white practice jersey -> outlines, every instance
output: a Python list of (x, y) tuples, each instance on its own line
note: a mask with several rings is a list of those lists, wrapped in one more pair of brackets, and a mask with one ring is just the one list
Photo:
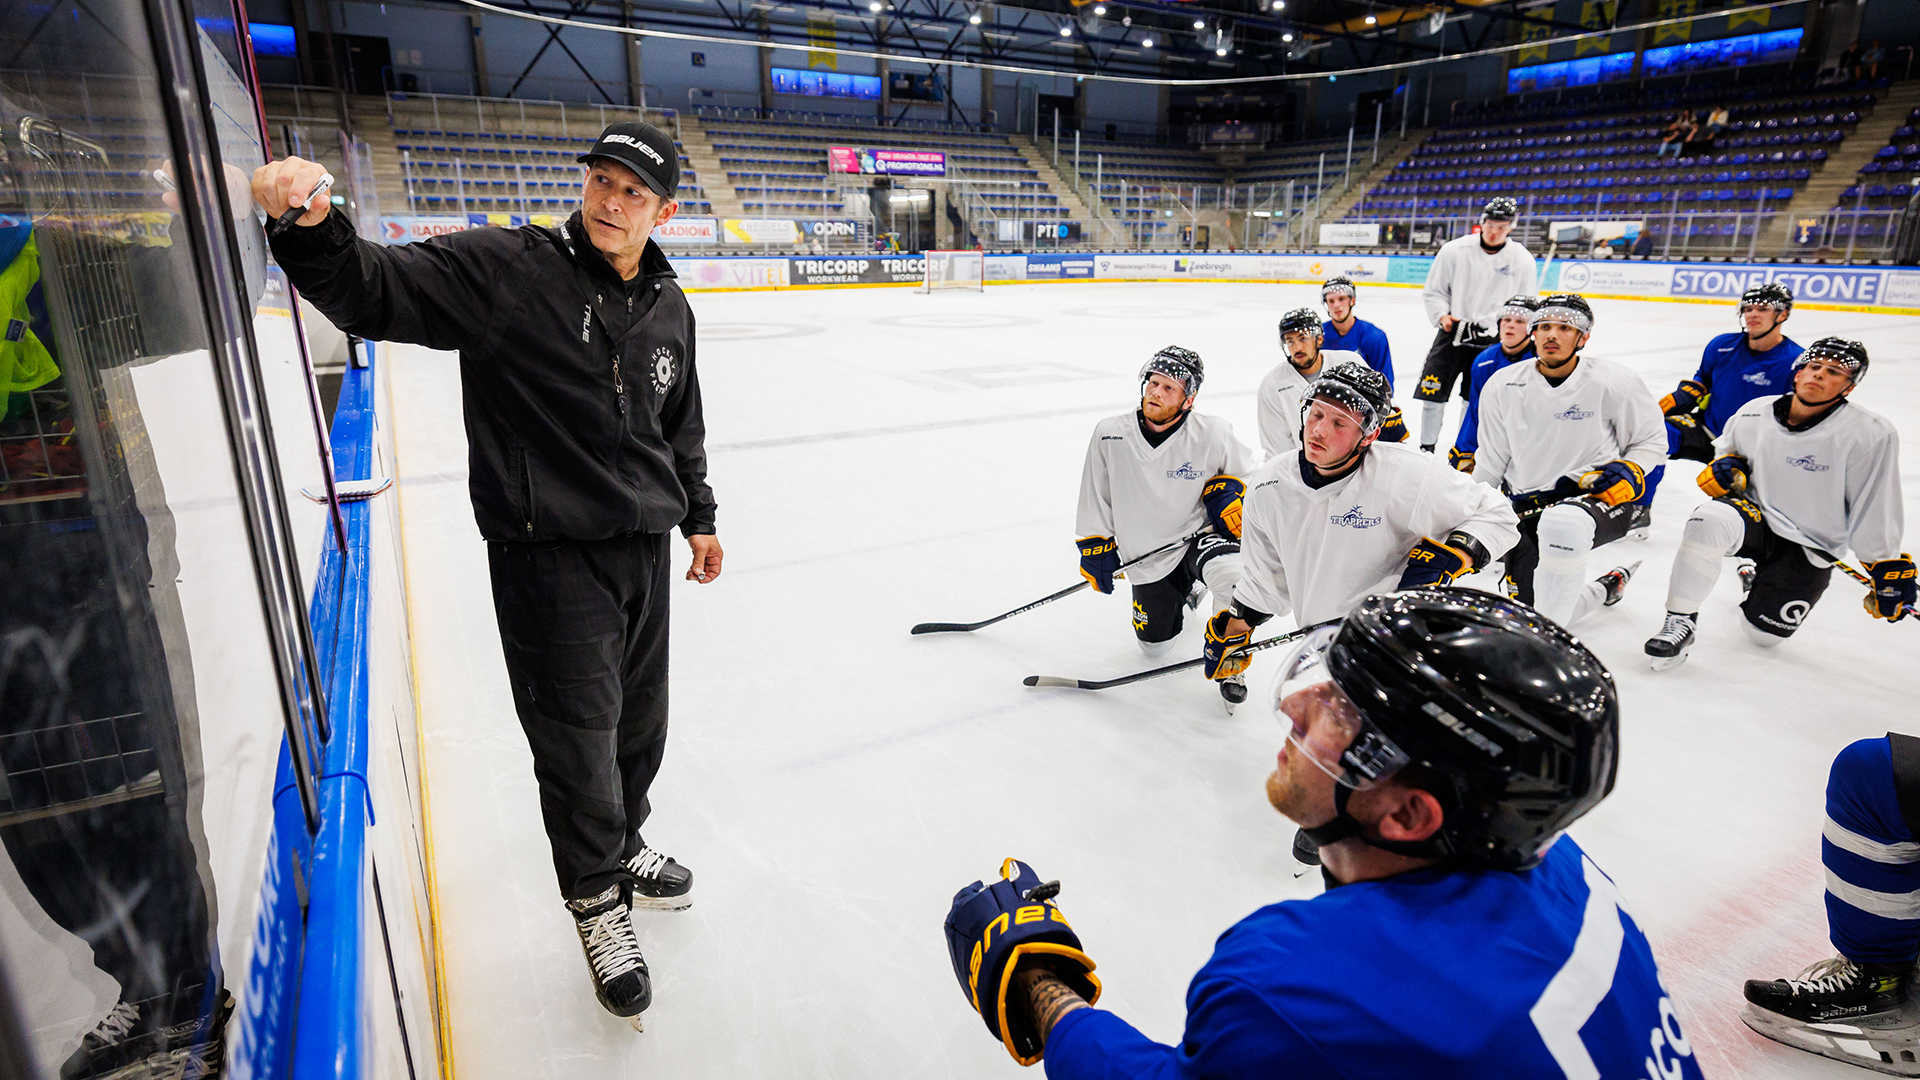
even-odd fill
[[(1266, 458), (1294, 452), (1300, 449), (1301, 403), (1310, 380), (1285, 359), (1261, 380), (1257, 393), (1257, 417), (1259, 442)], [(1360, 353), (1346, 350), (1323, 350), (1321, 371), (1345, 361), (1366, 363)]]
[[(1235, 437), (1227, 420), (1194, 412), (1158, 448), (1147, 444), (1135, 412), (1100, 420), (1090, 441), (1084, 466), (1076, 526), (1079, 536), (1113, 536), (1122, 562), (1199, 531), (1208, 522), (1200, 496), (1207, 480), (1223, 474), (1246, 480), (1252, 461), (1250, 451)], [(1153, 582), (1171, 573), (1185, 552), (1178, 547), (1124, 571), (1130, 582)]]
[(1750, 401), (1731, 417), (1714, 447), (1717, 455), (1738, 454), (1751, 464), (1749, 495), (1760, 505), (1766, 524), (1780, 537), (1841, 557), (1850, 549), (1867, 563), (1894, 557), (1901, 553), (1904, 523), (1897, 428), (1885, 418), (1848, 401), (1806, 430), (1791, 431), (1775, 416), (1776, 397)]
[(1583, 473), (1612, 460), (1629, 459), (1647, 472), (1667, 461), (1665, 425), (1658, 402), (1637, 373), (1606, 360), (1582, 355), (1570, 376), (1557, 387), (1550, 385), (1533, 361), (1512, 364), (1488, 377), (1477, 404), (1479, 444), (1473, 477), (1498, 489), (1504, 484), (1515, 495), (1551, 489), (1563, 476), (1578, 480)]
[(1423, 300), (1429, 322), (1438, 327), (1442, 316), (1450, 314), (1459, 319), (1491, 324), (1505, 300), (1516, 294), (1534, 295), (1537, 291), (1535, 261), (1527, 248), (1510, 238), (1497, 253), (1488, 254), (1480, 244), (1478, 234), (1468, 234), (1445, 243), (1433, 259), (1423, 291)]
[(1298, 453), (1272, 458), (1255, 473), (1243, 504), (1242, 573), (1233, 597), (1243, 607), (1275, 615), (1295, 613), (1297, 626), (1343, 616), (1366, 596), (1395, 589), (1406, 566), (1408, 554), (1423, 536), (1442, 541), (1456, 529), (1476, 538), (1496, 560), (1518, 541), (1517, 517), (1506, 497), (1447, 465), (1443, 459), (1402, 444), (1374, 444), (1353, 472), (1317, 490), (1303, 480)]

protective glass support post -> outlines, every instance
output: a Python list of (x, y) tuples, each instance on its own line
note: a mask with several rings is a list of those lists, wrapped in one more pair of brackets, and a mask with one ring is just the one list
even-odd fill
[(1350, 187), (1351, 179), (1351, 167), (1353, 155), (1354, 128), (1350, 123), (1347, 139), (1345, 163), (1343, 174), (1343, 193)]
[(1682, 239), (1682, 246), (1681, 257), (1685, 258), (1690, 247), (1692, 236), (1695, 213), (1691, 208), (1686, 217), (1686, 224)]
[[(1319, 155), (1315, 189), (1316, 195), (1324, 189), (1324, 174), (1325, 168), (1326, 154), (1323, 150)], [(1291, 180), (1288, 187), (1291, 189)]]
[(1057, 171), (1059, 160), (1060, 136), (1059, 111), (1056, 107), (1053, 111), (1053, 141), (1052, 164)]
[(456, 192), (461, 211), (464, 214), (468, 212), (467, 200), (464, 179), (463, 161), (457, 158), (453, 161), (456, 184)]
[(1081, 164), (1081, 134), (1077, 127), (1074, 133), (1074, 176), (1072, 186), (1077, 188), (1080, 184), (1081, 178), (1080, 168)]
[(1845, 260), (1849, 265), (1853, 260), (1856, 241), (1861, 221), (1861, 211), (1864, 205), (1864, 186), (1861, 186), (1856, 196), (1856, 205), (1852, 213), (1852, 219)]
[(1744, 211), (1735, 211), (1728, 250), (1730, 254), (1737, 251)]
[(1413, 235), (1417, 222), (1417, 214), (1418, 200), (1416, 194), (1411, 201), (1406, 251), (1411, 254), (1413, 250)]
[(1667, 234), (1663, 251), (1663, 259), (1671, 256), (1674, 228), (1677, 217), (1677, 206), (1679, 198), (1679, 192), (1677, 188), (1673, 194), (1669, 212), (1667, 216)]
[(409, 213), (418, 213), (413, 177), (412, 162), (409, 151), (402, 150), (401, 154), (402, 176), (407, 195), (407, 202)]
[(1371, 163), (1376, 166), (1379, 161), (1379, 147), (1384, 109), (1384, 101), (1376, 101), (1376, 119), (1372, 147)]

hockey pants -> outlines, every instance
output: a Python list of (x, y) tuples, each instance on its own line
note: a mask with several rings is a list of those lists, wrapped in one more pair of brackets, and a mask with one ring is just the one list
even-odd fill
[(515, 707), (532, 752), (542, 814), (563, 898), (578, 899), (595, 895), (622, 879), (621, 863), (639, 852), (638, 829), (650, 813), (648, 791), (661, 765), (668, 725), (668, 534), (639, 534), (601, 540), (489, 544), (494, 601)]
[(1688, 519), (1672, 570), (1666, 606), (1672, 612), (1696, 615), (1718, 579), (1723, 558), (1741, 556), (1756, 560), (1757, 572), (1752, 590), (1742, 602), (1743, 624), (1751, 641), (1764, 647), (1773, 647), (1793, 634), (1825, 590), (1831, 574), (1830, 564), (1813, 562), (1807, 549), (1770, 531), (1757, 505), (1747, 498), (1731, 495), (1699, 504)]
[(1846, 747), (1833, 761), (1826, 796), (1826, 817), (1821, 848), (1827, 883), (1825, 899), (1832, 942), (1840, 954), (1858, 963), (1912, 963), (1920, 944), (1920, 829), (1920, 739), (1891, 733), (1886, 737), (1857, 741)]

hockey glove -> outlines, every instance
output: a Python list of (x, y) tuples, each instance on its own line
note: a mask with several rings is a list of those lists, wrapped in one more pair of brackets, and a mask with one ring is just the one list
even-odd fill
[(1225, 629), (1234, 616), (1231, 607), (1222, 610), (1210, 619), (1205, 628), (1204, 647), (1204, 672), (1209, 679), (1224, 680), (1240, 674), (1250, 665), (1252, 655), (1238, 650), (1250, 642), (1252, 629), (1230, 636)]
[(1456, 447), (1449, 450), (1448, 455), (1449, 464), (1457, 470), (1462, 472), (1469, 473), (1473, 471), (1475, 454), (1471, 451), (1463, 452)]
[(1438, 585), (1450, 585), (1461, 575), (1472, 571), (1475, 567), (1473, 558), (1465, 549), (1424, 537), (1410, 551), (1405, 570), (1396, 588), (1401, 590)]
[(1398, 407), (1393, 407), (1382, 422), (1376, 442), (1407, 442), (1410, 434), (1405, 422), (1402, 410)]
[(1873, 580), (1872, 590), (1864, 597), (1864, 608), (1874, 617), (1896, 622), (1909, 613), (1916, 603), (1916, 568), (1912, 555), (1904, 553), (1898, 557), (1867, 564), (1866, 569)]
[(1008, 1009), (1008, 999), (1015, 970), (1023, 964), (1048, 967), (1091, 1005), (1099, 999), (1101, 984), (1092, 973), (1096, 965), (1081, 949), (1079, 940), (1051, 899), (1060, 890), (1058, 881), (1042, 884), (1032, 868), (1011, 857), (1001, 867), (1001, 879), (987, 885), (977, 880), (956, 893), (944, 929), (953, 969), (970, 1004), (1018, 1063), (1027, 1066), (1041, 1059), (1043, 1044), (1025, 1008)]
[(1089, 536), (1078, 541), (1081, 556), (1080, 571), (1096, 591), (1104, 594), (1113, 592), (1113, 581), (1120, 564), (1114, 539), (1103, 536)]
[(1237, 539), (1241, 536), (1243, 499), (1246, 485), (1236, 477), (1221, 475), (1209, 480), (1203, 489), (1202, 500), (1205, 510), (1217, 532)]
[(1645, 493), (1645, 475), (1640, 466), (1628, 460), (1614, 460), (1606, 463), (1582, 476), (1579, 485), (1607, 506), (1616, 506), (1635, 501)]
[(1697, 411), (1708, 392), (1704, 385), (1694, 380), (1683, 380), (1675, 390), (1661, 399), (1660, 406), (1663, 413), (1669, 416), (1690, 414)]
[(1699, 475), (1697, 481), (1699, 487), (1713, 499), (1743, 492), (1748, 485), (1750, 465), (1747, 460), (1737, 455), (1724, 455), (1714, 459)]

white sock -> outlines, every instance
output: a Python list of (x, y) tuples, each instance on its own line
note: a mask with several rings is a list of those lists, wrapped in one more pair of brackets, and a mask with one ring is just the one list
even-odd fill
[(1540, 515), (1538, 533), (1539, 559), (1534, 575), (1535, 607), (1544, 615), (1566, 627), (1575, 619), (1585, 585), (1593, 584), (1586, 579), (1587, 558), (1593, 546), (1595, 523), (1591, 516), (1576, 506), (1559, 504), (1550, 507)]
[(1738, 550), (1744, 536), (1744, 524), (1738, 511), (1726, 503), (1710, 501), (1699, 504), (1688, 521), (1672, 568), (1666, 606), (1669, 611), (1696, 615), (1720, 576), (1722, 559)]
[(1446, 404), (1442, 402), (1422, 402), (1420, 446), (1424, 447), (1437, 445), (1443, 427)]
[(1150, 658), (1157, 658), (1168, 652), (1174, 645), (1176, 638), (1171, 638), (1164, 641), (1152, 642), (1136, 639), (1144, 654)]

